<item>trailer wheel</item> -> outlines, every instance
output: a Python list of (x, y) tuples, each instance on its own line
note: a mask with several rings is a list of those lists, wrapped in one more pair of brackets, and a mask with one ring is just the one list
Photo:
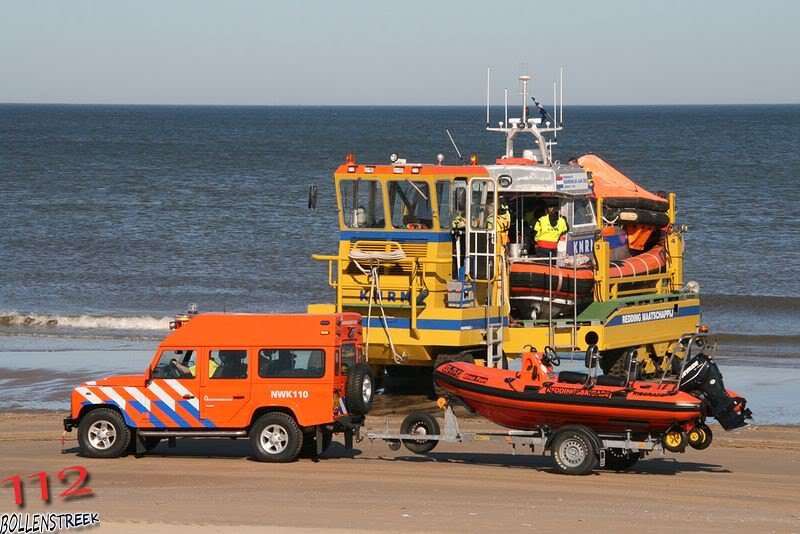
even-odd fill
[[(440, 434), (440, 428), (436, 419), (428, 414), (418, 412), (411, 414), (404, 419), (401, 425), (401, 434), (413, 434), (422, 436), (429, 435), (436, 435)], [(408, 450), (417, 454), (424, 454), (429, 452), (435, 448), (438, 443), (436, 440), (431, 440), (419, 439), (417, 440), (403, 440), (403, 444)]]
[(261, 416), (252, 427), (250, 433), (250, 441), (254, 459), (258, 461), (283, 463), (292, 461), (296, 459), (301, 449), (303, 438), (301, 431), (293, 417), (287, 414), (279, 412), (273, 412)]
[(613, 448), (605, 449), (605, 468), (609, 470), (618, 471), (626, 471), (632, 468), (637, 463), (641, 456), (640, 451), (634, 451), (626, 449)]
[(713, 434), (710, 428), (706, 425), (701, 423), (692, 429), (687, 435), (688, 444), (696, 450), (703, 450), (707, 448), (711, 445), (713, 438)]
[(111, 458), (121, 456), (128, 446), (132, 434), (118, 411), (106, 408), (98, 408), (90, 412), (83, 417), (78, 427), (78, 441), (82, 453), (88, 457), (95, 458)]
[(590, 436), (580, 429), (563, 431), (554, 438), (551, 449), (555, 466), (560, 473), (570, 475), (585, 475), (591, 472), (597, 463), (597, 451)]
[(373, 401), (375, 389), (375, 383), (371, 369), (368, 364), (360, 363), (349, 371), (347, 379), (345, 399), (347, 408), (352, 414), (359, 415), (366, 415), (371, 408)]

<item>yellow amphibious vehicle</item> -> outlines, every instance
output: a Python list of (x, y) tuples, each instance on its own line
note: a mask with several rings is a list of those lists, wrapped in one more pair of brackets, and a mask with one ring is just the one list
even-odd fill
[[(683, 285), (683, 227), (675, 223), (675, 194), (657, 197), (635, 186), (627, 200), (605, 198), (593, 184), (597, 178), (575, 161), (565, 164), (552, 160), (552, 135), (562, 127), (548, 115), (531, 119), (524, 103), (521, 115), (488, 130), (505, 133), (507, 150), (493, 165), (479, 165), (473, 156), (469, 165), (411, 163), (394, 155), (386, 164), (361, 164), (351, 153), (334, 174), (338, 210), (339, 244), (336, 255), (315, 254), (312, 258), (328, 263), (328, 282), (335, 291), (335, 304), (310, 304), (309, 313), (356, 312), (363, 314), (364, 340), (369, 362), (377, 372), (391, 366), (427, 366), (450, 360), (483, 360), (486, 365), (503, 364), (532, 346), (541, 351), (547, 346), (560, 353), (599, 350), (604, 371), (615, 372), (639, 363), (638, 373), (646, 376), (665, 370), (679, 336), (696, 329), (700, 321), (700, 304), (696, 284)], [(543, 255), (533, 231), (547, 206), (555, 207), (568, 228), (554, 248)], [(521, 76), (522, 94), (527, 102), (529, 77)], [(528, 148), (514, 151), (521, 138), (530, 139)]]

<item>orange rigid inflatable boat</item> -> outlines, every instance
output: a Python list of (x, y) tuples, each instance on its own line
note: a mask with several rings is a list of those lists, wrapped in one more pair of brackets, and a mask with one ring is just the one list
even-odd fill
[[(574, 269), (570, 267), (560, 267), (549, 262), (526, 262), (516, 261), (510, 266), (510, 283), (512, 296), (538, 296), (571, 299), (577, 295), (578, 299), (592, 297), (595, 283), (594, 269), (591, 265), (583, 266)], [(633, 276), (660, 273), (666, 269), (666, 252), (662, 243), (643, 253), (621, 260), (611, 261), (609, 267), (609, 276), (613, 279), (620, 279)]]
[(545, 427), (555, 429), (570, 425), (584, 425), (597, 432), (631, 431), (637, 433), (659, 434), (677, 428), (687, 432), (703, 424), (707, 416), (714, 416), (726, 430), (741, 427), (750, 416), (745, 400), (734, 392), (725, 390), (719, 370), (712, 358), (699, 354), (684, 369), (679, 382), (628, 380), (618, 377), (565, 371), (555, 374), (552, 367), (560, 363), (556, 354), (550, 351), (546, 354), (530, 352), (523, 354), (521, 371), (488, 368), (465, 362), (453, 362), (440, 365), (434, 372), (434, 381), (450, 395), (459, 399), (468, 407), (496, 424), (516, 430), (532, 430)]

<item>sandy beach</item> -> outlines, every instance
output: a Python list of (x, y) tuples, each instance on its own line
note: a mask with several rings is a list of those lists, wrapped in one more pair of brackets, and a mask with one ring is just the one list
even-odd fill
[[(36, 482), (26, 482), (25, 507), (16, 509), (8, 482), (0, 490), (2, 512), (99, 512), (101, 531), (126, 532), (242, 532), (273, 531), (312, 532), (321, 528), (354, 531), (511, 531), (554, 529), (567, 532), (606, 531), (653, 531), (800, 532), (800, 427), (751, 427), (731, 433), (718, 432), (709, 450), (648, 457), (627, 474), (598, 470), (586, 477), (561, 476), (552, 470), (549, 457), (522, 453), (515, 456), (509, 447), (496, 443), (443, 444), (427, 456), (415, 456), (404, 449), (394, 452), (381, 442), (362, 441), (350, 452), (336, 442), (320, 460), (303, 459), (289, 464), (263, 464), (250, 461), (247, 441), (213, 440), (180, 441), (173, 450), (162, 444), (147, 456), (107, 460), (80, 458), (74, 431), (62, 442), (59, 413), (0, 413), (0, 452), (4, 459), (1, 477), (47, 471), (53, 489), (50, 505), (40, 503)], [(93, 495), (66, 501), (58, 497), (56, 472), (73, 464), (86, 466)], [(398, 428), (402, 415), (384, 413), (368, 418), (368, 428), (381, 431), (388, 415), (391, 429)], [(495, 428), (482, 418), (465, 419), (461, 429), (486, 430)]]

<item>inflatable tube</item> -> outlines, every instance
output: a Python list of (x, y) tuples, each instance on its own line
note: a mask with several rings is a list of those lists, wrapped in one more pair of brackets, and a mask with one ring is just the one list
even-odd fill
[(637, 224), (657, 227), (660, 228), (667, 226), (669, 223), (669, 217), (666, 213), (644, 209), (622, 209), (614, 215), (619, 217), (618, 223), (623, 224)]
[[(511, 264), (509, 276), (511, 297), (534, 296), (550, 297), (552, 290), (552, 297), (571, 299), (577, 294), (579, 298), (592, 295), (594, 288), (594, 273), (592, 267), (583, 267), (575, 269), (542, 263), (515, 262)], [(657, 245), (646, 252), (626, 259), (609, 262), (609, 276), (617, 282), (625, 283), (624, 278), (663, 272), (666, 268), (666, 252), (663, 245)]]

